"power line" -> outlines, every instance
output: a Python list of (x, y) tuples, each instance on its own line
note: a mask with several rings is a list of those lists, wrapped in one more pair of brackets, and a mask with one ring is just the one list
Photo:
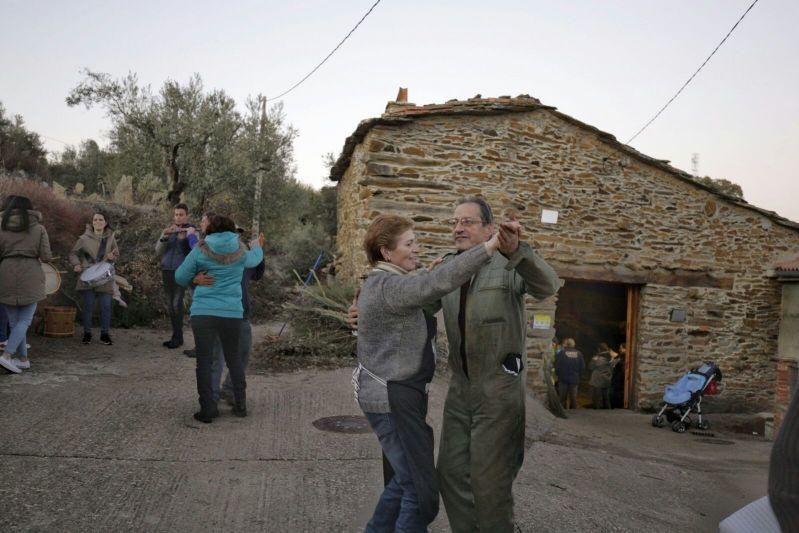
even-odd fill
[(376, 0), (375, 2), (367, 12), (333, 50), (303, 78), (287, 90), (275, 97), (267, 98), (268, 101), (275, 101), (280, 99), (292, 91), (299, 86), (318, 70), (345, 42), (382, 0)]
[(625, 143), (629, 144), (636, 138), (663, 113), (663, 112), (679, 95), (696, 76), (724, 43), (759, 0), (754, 0), (717, 46), (693, 74), (660, 110), (656, 113), (654, 117), (647, 122), (637, 133)]
[(41, 137), (43, 137), (52, 141), (54, 141), (62, 144), (66, 146), (71, 146), (72, 144), (73, 143), (68, 143), (59, 139), (42, 134), (40, 133), (36, 133)]

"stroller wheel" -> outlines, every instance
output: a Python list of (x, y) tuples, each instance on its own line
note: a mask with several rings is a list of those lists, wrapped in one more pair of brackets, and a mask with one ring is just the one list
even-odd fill
[(710, 425), (708, 421), (707, 420), (703, 420), (702, 422), (697, 425), (698, 429), (702, 430), (706, 430), (710, 428)]
[(689, 417), (687, 417), (684, 419), (684, 423), (686, 427), (686, 428), (690, 428), (693, 424), (693, 420)]
[(654, 415), (652, 418), (652, 423), (653, 427), (663, 427), (665, 423), (664, 417), (659, 415)]
[(672, 425), (672, 430), (678, 433), (684, 433), (686, 430), (686, 424), (680, 420), (676, 420)]

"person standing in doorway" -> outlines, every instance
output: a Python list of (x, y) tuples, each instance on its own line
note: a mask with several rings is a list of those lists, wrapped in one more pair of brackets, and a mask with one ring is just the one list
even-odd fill
[(573, 409), (577, 408), (577, 395), (580, 379), (583, 373), (585, 366), (584, 357), (582, 353), (576, 349), (576, 344), (574, 338), (565, 338), (555, 357), (555, 369), (558, 380), (558, 394), (562, 406), (567, 409)]
[(155, 250), (161, 261), (161, 268), (166, 299), (172, 330), (172, 335), (170, 339), (163, 342), (163, 346), (171, 349), (175, 349), (183, 345), (183, 324), (185, 288), (175, 282), (175, 273), (191, 250), (187, 236), (190, 228), (195, 228), (188, 221), (188, 208), (186, 204), (180, 203), (175, 206), (173, 212), (173, 224), (163, 230), (156, 244)]
[(624, 408), (624, 382), (626, 354), (626, 343), (621, 343), (617, 354), (611, 360), (610, 402), (612, 408)]
[(592, 389), (592, 401), (594, 409), (610, 409), (610, 383), (611, 375), (610, 356), (608, 344), (601, 342), (597, 353), (591, 360), (589, 364), (590, 379), (589, 383)]

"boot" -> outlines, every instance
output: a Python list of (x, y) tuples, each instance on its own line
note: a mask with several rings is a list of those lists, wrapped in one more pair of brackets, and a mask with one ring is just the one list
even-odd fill
[(246, 398), (243, 392), (240, 396), (236, 397), (234, 401), (234, 405), (232, 410), (232, 414), (238, 417), (246, 417), (247, 415)]

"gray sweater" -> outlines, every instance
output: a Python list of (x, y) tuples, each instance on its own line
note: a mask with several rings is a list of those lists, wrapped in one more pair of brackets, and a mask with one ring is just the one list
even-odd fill
[[(363, 286), (357, 303), (359, 316), (357, 350), (359, 363), (369, 371), (386, 381), (407, 380), (420, 370), (427, 331), (422, 306), (432, 303), (461, 286), (487, 262), (489, 257), (484, 246), (476, 246), (428, 272), (424, 270), (417, 274), (406, 274), (401, 269), (382, 263), (370, 273)], [(361, 372), (359, 378), (359, 403), (364, 412), (381, 413), (390, 412), (387, 388), (365, 372)]]

